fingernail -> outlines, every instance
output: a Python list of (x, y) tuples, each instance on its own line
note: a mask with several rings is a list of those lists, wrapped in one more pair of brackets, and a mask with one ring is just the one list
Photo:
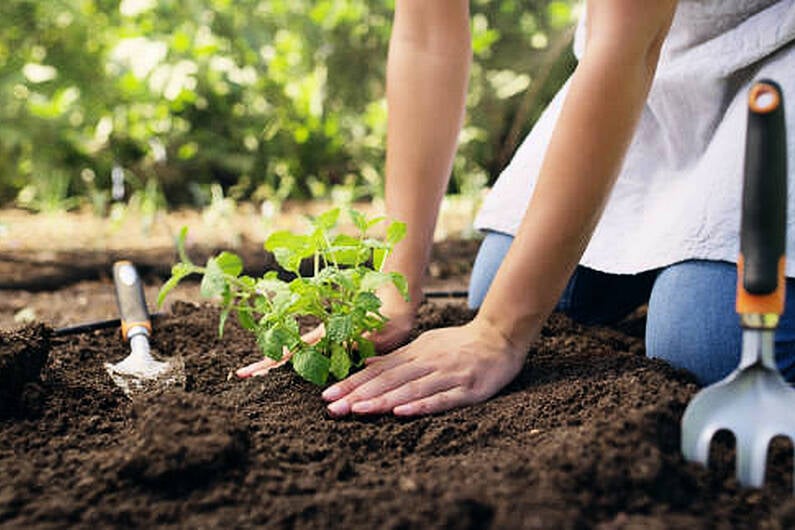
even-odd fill
[(322, 398), (328, 401), (334, 401), (342, 397), (343, 392), (338, 386), (332, 386), (328, 388), (321, 394)]
[(350, 407), (347, 402), (343, 400), (339, 400), (329, 404), (327, 408), (330, 413), (335, 416), (339, 416), (344, 415), (350, 412)]
[(247, 371), (243, 369), (238, 369), (240, 370), (235, 371), (235, 375), (239, 378), (246, 378), (250, 377), (251, 374), (247, 372)]
[(351, 407), (351, 412), (356, 413), (367, 413), (373, 410), (373, 406), (372, 402), (368, 401), (364, 401), (362, 402), (358, 402), (354, 403)]
[(406, 404), (395, 407), (392, 412), (396, 415), (411, 415), (416, 413), (415, 408), (410, 404)]

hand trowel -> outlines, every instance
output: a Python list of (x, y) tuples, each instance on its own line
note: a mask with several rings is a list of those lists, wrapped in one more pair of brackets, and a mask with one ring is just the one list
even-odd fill
[(112, 268), (117, 302), (121, 318), (121, 331), (123, 340), (129, 343), (130, 354), (118, 363), (105, 363), (105, 368), (115, 383), (129, 396), (137, 393), (153, 391), (168, 386), (185, 386), (184, 363), (180, 357), (174, 357), (162, 362), (152, 355), (149, 339), (152, 333), (151, 319), (148, 312), (141, 280), (133, 264), (128, 261), (117, 261)]

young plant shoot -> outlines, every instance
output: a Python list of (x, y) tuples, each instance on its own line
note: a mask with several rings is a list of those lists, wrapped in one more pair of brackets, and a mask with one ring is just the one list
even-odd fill
[[(330, 373), (339, 381), (348, 375), (351, 368), (360, 366), (366, 358), (375, 355), (374, 344), (363, 335), (380, 329), (387, 320), (380, 312), (381, 302), (375, 292), (389, 282), (408, 300), (407, 282), (401, 274), (383, 271), (384, 261), (393, 248), (405, 235), (406, 225), (398, 221), (388, 224), (383, 240), (368, 235), (373, 226), (385, 221), (384, 216), (371, 219), (353, 209), (348, 212), (357, 232), (356, 236), (334, 233), (341, 211), (336, 208), (311, 218), (311, 231), (307, 234), (296, 234), (286, 230), (272, 233), (263, 246), (273, 254), (279, 265), (296, 277), (290, 281), (280, 280), (277, 271), (269, 271), (259, 278), (243, 275), (243, 263), (238, 255), (225, 251), (209, 259), (203, 268), (192, 263), (185, 252), (187, 228), (183, 228), (177, 243), (181, 261), (172, 267), (172, 277), (161, 287), (157, 306), (162, 306), (165, 297), (182, 279), (192, 274), (203, 274), (200, 289), (202, 296), (221, 300), (219, 335), (223, 335), (224, 325), (230, 313), (234, 312), (242, 326), (255, 334), (257, 343), (265, 356), (279, 361), (287, 351), (292, 352), (290, 362), (299, 375), (317, 385), (325, 384)], [(325, 336), (314, 345), (303, 342), (299, 328), (299, 320), (311, 316), (325, 327)], [(311, 260), (313, 274), (306, 276), (300, 274), (303, 260)]]

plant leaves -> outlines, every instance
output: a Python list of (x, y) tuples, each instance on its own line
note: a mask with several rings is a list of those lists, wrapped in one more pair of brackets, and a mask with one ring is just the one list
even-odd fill
[(340, 213), (340, 208), (332, 208), (312, 218), (312, 225), (317, 228), (327, 232), (333, 229), (336, 225), (338, 221)]
[(296, 372), (305, 379), (319, 386), (325, 384), (328, 377), (330, 366), (330, 359), (326, 357), (312, 347), (306, 347), (294, 352), (291, 361)]
[(203, 297), (212, 298), (222, 295), (226, 288), (226, 282), (223, 271), (217, 261), (215, 257), (210, 257), (207, 262), (204, 275), (200, 287), (200, 292)]
[(386, 234), (386, 241), (389, 245), (393, 245), (397, 243), (403, 239), (406, 235), (407, 227), (405, 223), (398, 221), (394, 221), (387, 227)]
[(364, 275), (361, 281), (360, 288), (363, 291), (373, 291), (392, 280), (391, 275), (388, 273), (376, 271), (367, 271)]
[(359, 292), (355, 299), (355, 306), (367, 312), (375, 312), (379, 310), (382, 304), (381, 300), (373, 292)]
[(167, 294), (177, 286), (182, 279), (196, 271), (197, 268), (189, 264), (183, 263), (178, 263), (172, 266), (171, 276), (163, 285), (158, 293), (157, 302), (157, 307), (162, 307)]
[(329, 371), (337, 380), (341, 380), (348, 376), (351, 366), (351, 361), (347, 351), (342, 344), (331, 343), (331, 354)]
[(406, 278), (402, 274), (395, 272), (390, 272), (389, 276), (392, 282), (406, 301), (410, 301), (408, 290), (408, 284)]
[(358, 351), (359, 355), (359, 361), (356, 366), (363, 364), (364, 359), (375, 356), (376, 354), (375, 347), (373, 342), (363, 337), (359, 337), (357, 340)]
[(331, 343), (340, 344), (349, 339), (353, 329), (353, 317), (349, 314), (344, 315), (335, 315), (331, 316), (326, 324), (326, 336)]
[(188, 231), (188, 226), (182, 226), (176, 242), (178, 252), (180, 259), (183, 263), (192, 264), (192, 263), (187, 254), (186, 247), (186, 243)]
[(241, 274), (243, 267), (242, 259), (237, 255), (231, 252), (223, 251), (215, 258), (215, 262), (224, 274), (230, 275), (236, 277)]
[(255, 329), (257, 325), (255, 320), (252, 315), (249, 307), (238, 307), (237, 312), (238, 320), (240, 324), (244, 329), (253, 330)]
[(257, 343), (265, 356), (274, 360), (278, 361), (283, 358), (284, 348), (290, 348), (294, 341), (291, 333), (285, 329), (277, 326), (266, 330), (260, 330), (257, 336)]
[(349, 209), (348, 213), (354, 225), (361, 233), (365, 233), (368, 229), (368, 223), (365, 215), (353, 209)]
[(218, 328), (218, 333), (219, 337), (223, 337), (223, 333), (226, 321), (227, 321), (231, 308), (229, 307), (225, 307), (220, 314)]
[(285, 269), (292, 272), (298, 273), (301, 261), (315, 253), (317, 247), (312, 243), (312, 238), (307, 236), (294, 234), (289, 231), (283, 230), (272, 233), (267, 239), (264, 245), (265, 249), (272, 252), (277, 262)]
[(334, 237), (329, 248), (324, 251), (328, 260), (334, 262), (338, 265), (342, 265), (355, 266), (366, 260), (369, 253), (367, 249), (363, 247), (359, 239), (345, 234), (341, 234)]
[(383, 267), (383, 264), (388, 254), (387, 249), (381, 248), (377, 248), (373, 250), (373, 265), (374, 269), (379, 270)]
[(368, 230), (374, 226), (386, 220), (386, 216), (378, 216), (368, 221), (367, 226)]

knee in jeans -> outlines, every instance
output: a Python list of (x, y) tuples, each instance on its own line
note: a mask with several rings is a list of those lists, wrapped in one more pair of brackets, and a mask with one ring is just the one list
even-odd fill
[(686, 322), (659, 321), (651, 318), (647, 324), (646, 345), (646, 353), (648, 357), (662, 360), (676, 368), (683, 369), (694, 375), (701, 384), (711, 384), (728, 375), (739, 363), (739, 336), (731, 333), (722, 335), (720, 330), (712, 330), (696, 319)]

